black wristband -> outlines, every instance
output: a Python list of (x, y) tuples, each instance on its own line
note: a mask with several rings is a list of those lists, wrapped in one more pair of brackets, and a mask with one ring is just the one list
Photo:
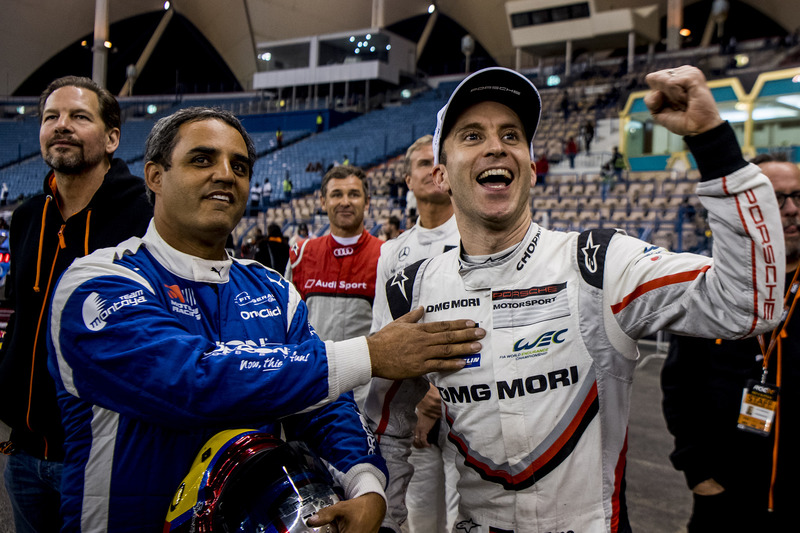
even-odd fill
[(683, 138), (690, 149), (694, 157), (701, 175), (701, 181), (706, 181), (728, 175), (748, 165), (744, 159), (734, 132), (729, 123), (726, 121), (715, 128), (694, 136), (687, 136)]

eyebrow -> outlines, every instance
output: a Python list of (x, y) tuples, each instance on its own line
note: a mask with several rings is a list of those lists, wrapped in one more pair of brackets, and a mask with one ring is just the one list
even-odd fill
[(477, 129), (482, 130), (486, 128), (480, 123), (478, 122), (473, 122), (471, 123), (465, 124), (462, 126), (457, 128), (453, 128), (454, 133), (455, 132), (459, 132), (468, 129)]
[[(205, 146), (197, 146), (187, 151), (187, 156), (196, 154), (213, 155), (219, 154), (222, 151), (217, 148)], [(250, 162), (248, 157), (241, 153), (235, 153), (232, 159), (238, 162), (246, 163), (249, 167)]]
[[(68, 108), (65, 112), (69, 114), (81, 113), (90, 115), (95, 117), (96, 113), (94, 111), (86, 107), (76, 107), (72, 108)], [(42, 112), (43, 115), (49, 113), (60, 113), (60, 108), (53, 106), (49, 107), (45, 107)]]
[[(483, 130), (487, 129), (486, 126), (479, 122), (472, 122), (457, 128), (454, 128), (453, 131), (462, 131), (466, 129), (474, 129)], [(499, 129), (515, 129), (524, 130), (523, 125), (510, 122), (499, 125)]]

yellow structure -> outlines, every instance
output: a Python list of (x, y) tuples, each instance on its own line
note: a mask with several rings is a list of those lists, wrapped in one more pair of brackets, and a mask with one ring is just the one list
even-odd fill
[[(723, 119), (730, 121), (746, 158), (768, 151), (784, 151), (790, 161), (800, 161), (800, 68), (794, 68), (760, 74), (751, 91), (746, 93), (739, 78), (728, 78), (710, 81), (709, 84)], [(628, 158), (632, 170), (665, 170), (678, 163), (694, 168), (695, 164), (682, 139), (654, 122), (644, 102), (647, 91), (631, 93), (620, 117), (620, 146)]]

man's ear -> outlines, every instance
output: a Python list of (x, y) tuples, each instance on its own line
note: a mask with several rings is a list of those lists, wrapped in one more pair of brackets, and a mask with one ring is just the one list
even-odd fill
[(163, 167), (159, 164), (149, 160), (144, 167), (144, 176), (148, 188), (156, 194), (160, 193), (162, 180), (164, 172)]
[(536, 165), (534, 161), (531, 161), (532, 174), (531, 175), (531, 188), (535, 187), (537, 180)]
[(451, 189), (449, 181), (449, 176), (445, 165), (440, 163), (433, 168), (432, 174), (432, 178), (434, 183), (441, 191), (451, 194)]
[(120, 128), (111, 128), (107, 133), (107, 140), (105, 149), (107, 154), (112, 154), (118, 149), (120, 140)]
[(324, 211), (326, 211), (326, 199), (324, 194), (320, 191), (319, 199), (321, 208)]
[(413, 189), (411, 186), (411, 175), (406, 175), (404, 179), (405, 182), (409, 190), (411, 190), (413, 193)]

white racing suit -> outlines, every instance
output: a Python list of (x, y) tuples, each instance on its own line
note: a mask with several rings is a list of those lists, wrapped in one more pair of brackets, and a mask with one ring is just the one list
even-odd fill
[[(696, 187), (715, 234), (714, 258), (672, 253), (610, 229), (571, 233), (553, 232), (533, 224), (520, 244), (479, 264), (469, 263), (455, 250), (405, 268), (386, 284), (389, 306), (394, 317), (422, 304), (426, 321), (472, 319), (487, 331), (481, 352), (467, 358), (467, 366), (458, 372), (429, 374), (426, 378), (440, 389), (450, 430), (447, 443), (457, 450), (459, 510), (455, 533), (589, 533), (630, 531), (623, 492), (631, 384), (638, 353), (636, 340), (663, 330), (696, 336), (738, 338), (774, 328), (780, 314), (784, 275), (782, 227), (772, 187), (756, 166), (744, 163), (736, 148), (733, 166), (729, 160)], [(386, 396), (380, 406), (381, 448), (389, 467), (392, 483), (404, 480), (404, 458), (410, 443), (414, 408), (428, 384), (409, 380)], [(717, 159), (731, 156), (732, 133), (727, 127), (727, 145), (713, 144)], [(389, 515), (401, 521), (403, 510), (392, 508)]]

